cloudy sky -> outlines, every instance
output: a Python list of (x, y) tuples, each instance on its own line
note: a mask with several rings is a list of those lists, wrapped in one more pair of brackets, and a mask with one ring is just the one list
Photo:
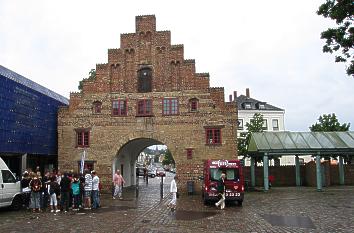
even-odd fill
[(316, 14), (317, 7), (326, 0), (255, 0), (251, 1), (231, 0), (216, 1), (202, 0), (157, 1), (135, 0), (126, 1), (54, 0), (0, 0), (0, 64), (66, 97), (72, 92), (76, 92), (79, 81), (87, 76), (90, 69), (95, 67), (95, 63), (107, 63), (107, 48), (120, 48), (120, 34), (135, 32), (135, 15), (155, 14), (157, 21), (157, 30), (171, 30), (173, 44), (184, 44), (186, 59), (195, 59), (197, 72), (210, 72), (211, 86), (218, 87), (225, 87), (225, 100), (234, 90), (241, 94), (245, 94), (245, 88), (250, 88), (251, 97), (285, 109), (285, 126), (287, 130), (298, 131), (307, 131), (309, 126), (316, 122), (319, 116), (326, 113), (336, 113), (341, 123), (350, 122), (354, 125), (354, 79), (346, 76), (344, 64), (334, 64), (334, 56), (321, 53), (324, 41), (320, 39), (320, 32), (335, 24)]

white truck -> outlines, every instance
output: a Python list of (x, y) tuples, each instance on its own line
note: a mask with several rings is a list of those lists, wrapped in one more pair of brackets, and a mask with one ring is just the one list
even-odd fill
[(5, 207), (10, 206), (14, 209), (17, 210), (21, 208), (23, 203), (22, 198), (20, 181), (17, 181), (15, 177), (6, 164), (3, 160), (4, 159), (0, 158), (0, 207)]

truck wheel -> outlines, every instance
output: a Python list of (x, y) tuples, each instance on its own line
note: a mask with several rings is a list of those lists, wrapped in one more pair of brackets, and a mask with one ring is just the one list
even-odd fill
[(11, 209), (16, 210), (20, 210), (22, 206), (23, 202), (22, 204), (22, 198), (18, 195), (16, 196), (15, 196), (13, 200), (11, 205)]
[(243, 202), (243, 200), (238, 200), (237, 203), (238, 206), (242, 206)]

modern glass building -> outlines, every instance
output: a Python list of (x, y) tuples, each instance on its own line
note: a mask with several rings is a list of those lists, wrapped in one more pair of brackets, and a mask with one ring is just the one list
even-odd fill
[(57, 165), (57, 114), (59, 106), (68, 105), (68, 99), (16, 73), (0, 65), (0, 155), (12, 171), (19, 174), (27, 168), (35, 169), (39, 165), (42, 171), (48, 169), (54, 169)]

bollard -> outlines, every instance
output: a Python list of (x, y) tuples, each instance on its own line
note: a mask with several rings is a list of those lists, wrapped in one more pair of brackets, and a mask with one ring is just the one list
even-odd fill
[(139, 195), (139, 178), (140, 177), (136, 176), (136, 197), (140, 196)]
[(160, 198), (163, 199), (163, 176), (161, 176), (160, 189)]

